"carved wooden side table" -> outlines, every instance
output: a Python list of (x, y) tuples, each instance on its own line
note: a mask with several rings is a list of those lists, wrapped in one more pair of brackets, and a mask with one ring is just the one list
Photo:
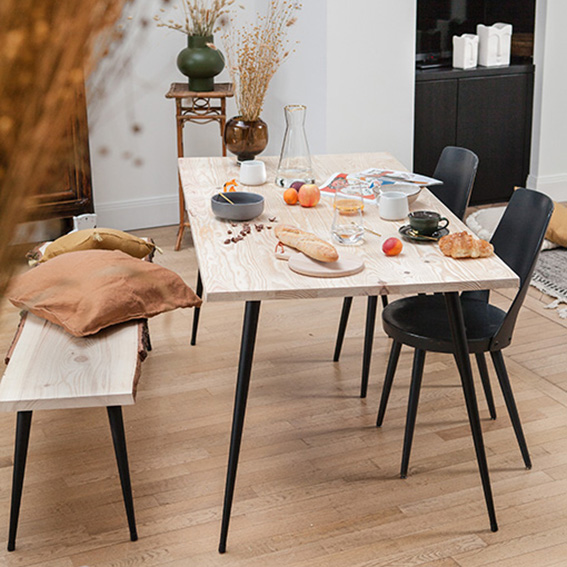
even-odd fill
[[(223, 135), (226, 122), (226, 99), (234, 95), (232, 83), (219, 83), (214, 85), (214, 90), (206, 92), (189, 91), (187, 83), (173, 83), (165, 97), (175, 99), (176, 106), (176, 121), (178, 157), (184, 157), (183, 130), (185, 123), (206, 124), (215, 121), (219, 123), (222, 146), (222, 155), (226, 157), (226, 148)], [(180, 248), (185, 227), (190, 227), (185, 209), (185, 203), (181, 182), (179, 178), (179, 224), (175, 249), (177, 252)]]

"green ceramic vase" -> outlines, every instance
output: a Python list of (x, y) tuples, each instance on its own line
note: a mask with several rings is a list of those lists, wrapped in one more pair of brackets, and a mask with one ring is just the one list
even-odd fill
[(219, 50), (208, 47), (207, 44), (213, 44), (213, 35), (208, 36), (188, 36), (188, 47), (183, 49), (179, 54), (177, 58), (177, 64), (178, 68), (183, 74), (189, 78), (189, 90), (199, 92), (209, 92), (214, 90), (214, 77), (218, 75), (223, 69), (225, 64), (223, 55)]

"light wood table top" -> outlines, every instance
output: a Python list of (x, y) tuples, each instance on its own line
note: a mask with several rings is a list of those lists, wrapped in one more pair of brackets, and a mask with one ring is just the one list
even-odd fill
[[(290, 270), (286, 262), (277, 259), (274, 252), (277, 241), (273, 229), (255, 230), (253, 224), (276, 225), (268, 219), (276, 217), (278, 223), (297, 226), (331, 242), (332, 200), (324, 194), (315, 208), (285, 205), (282, 197), (283, 191), (273, 183), (278, 157), (261, 157), (266, 165), (268, 182), (261, 186), (253, 187), (240, 186), (239, 189), (260, 193), (265, 197), (265, 209), (261, 216), (251, 221), (252, 229), (250, 234), (237, 243), (224, 244), (230, 229), (235, 235), (241, 229), (213, 216), (210, 204), (211, 196), (220, 191), (225, 182), (239, 177), (239, 168), (234, 157), (220, 158), (179, 158), (180, 175), (204, 289), (204, 300), (209, 301), (243, 301), (294, 298), (334, 297), (455, 291), (517, 287), (519, 283), (518, 276), (496, 256), (479, 259), (457, 260), (443, 256), (436, 243), (417, 243), (404, 241), (403, 253), (395, 257), (386, 257), (381, 250), (382, 241), (391, 236), (399, 236), (398, 229), (408, 221), (383, 221), (374, 202), (364, 208), (364, 225), (383, 235), (379, 237), (366, 231), (363, 244), (352, 246), (335, 245), (340, 254), (343, 250), (363, 257), (366, 269), (356, 275), (336, 278), (317, 278), (300, 275)], [(322, 184), (335, 172), (355, 173), (371, 167), (407, 170), (390, 153), (312, 156), (317, 183)], [(449, 219), (451, 233), (469, 229), (425, 188), (409, 210), (436, 210)]]

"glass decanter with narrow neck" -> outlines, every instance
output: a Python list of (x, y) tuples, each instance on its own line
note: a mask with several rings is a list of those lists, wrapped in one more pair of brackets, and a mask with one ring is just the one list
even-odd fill
[(302, 105), (289, 105), (284, 107), (286, 122), (286, 127), (275, 182), (278, 187), (288, 187), (293, 183), (297, 181), (305, 183), (314, 183), (315, 179), (313, 174), (309, 149), (305, 131), (305, 124), (306, 106)]

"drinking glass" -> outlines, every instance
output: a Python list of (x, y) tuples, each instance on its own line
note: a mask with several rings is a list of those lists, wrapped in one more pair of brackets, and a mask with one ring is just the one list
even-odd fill
[(332, 236), (338, 243), (348, 245), (356, 244), (362, 240), (364, 234), (363, 217), (364, 201), (363, 196), (366, 189), (364, 182), (356, 181), (352, 181), (346, 186), (337, 190), (334, 195), (333, 208), (333, 219), (331, 229)]

